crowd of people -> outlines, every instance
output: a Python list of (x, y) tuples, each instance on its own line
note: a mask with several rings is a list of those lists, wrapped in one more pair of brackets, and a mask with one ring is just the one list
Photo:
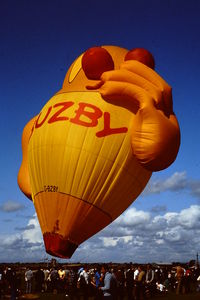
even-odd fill
[(103, 299), (110, 300), (141, 300), (146, 299), (161, 293), (173, 292), (177, 294), (182, 294), (194, 291), (200, 292), (200, 270), (198, 267), (188, 268), (180, 265), (174, 266), (168, 266), (162, 267), (149, 265), (139, 265), (130, 263), (123, 265), (109, 265), (105, 264), (92, 266), (90, 265), (85, 265), (82, 267), (59, 266), (50, 268), (38, 268), (33, 270), (29, 267), (24, 270), (17, 270), (13, 267), (6, 267), (0, 270), (0, 299), (3, 299), (5, 294), (10, 294), (11, 300), (16, 300), (22, 292), (27, 294), (36, 293), (52, 293), (54, 294), (61, 293), (71, 300), (78, 299), (88, 300), (89, 297), (95, 300), (99, 300)]

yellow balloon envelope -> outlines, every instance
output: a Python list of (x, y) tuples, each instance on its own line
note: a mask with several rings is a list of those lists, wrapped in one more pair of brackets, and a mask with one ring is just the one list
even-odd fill
[[(79, 245), (109, 224), (115, 219), (135, 200), (145, 187), (152, 173), (151, 168), (146, 168), (144, 164), (152, 168), (152, 161), (157, 170), (157, 162), (161, 161), (161, 168), (166, 167), (167, 153), (170, 153), (170, 163), (175, 159), (180, 142), (179, 129), (174, 115), (169, 117), (159, 112), (154, 113), (157, 108), (151, 108), (146, 114), (146, 108), (143, 109), (145, 114), (137, 113), (138, 108), (132, 111), (125, 101), (123, 93), (127, 92), (134, 98), (132, 89), (118, 82), (119, 78), (115, 78), (118, 88), (114, 87), (114, 99), (118, 98), (116, 91), (121, 95), (116, 106), (112, 100), (106, 101), (102, 95), (110, 93), (110, 84), (100, 93), (97, 87), (102, 85), (101, 81), (90, 79), (99, 75), (86, 65), (82, 70), (82, 54), (71, 66), (66, 76), (62, 89), (48, 101), (34, 121), (29, 124), (24, 134), (26, 143), (24, 157), (18, 177), (20, 187), (28, 197), (31, 193), (43, 235), (46, 251), (52, 255), (64, 258), (70, 258)], [(108, 46), (104, 47), (112, 54), (113, 63), (108, 56), (106, 68), (112, 66), (118, 70), (128, 50), (118, 47)], [(174, 150), (160, 153), (158, 150), (165, 147), (165, 143), (171, 144), (175, 142)], [(131, 74), (123, 71), (120, 75), (120, 80), (126, 81), (128, 76), (128, 82)], [(175, 120), (175, 129), (173, 124), (169, 131), (165, 125), (171, 122), (171, 118)], [(144, 154), (146, 147), (147, 142), (149, 150), (147, 159)], [(150, 147), (149, 141), (156, 141), (156, 147)], [(139, 85), (142, 80), (134, 75)], [(164, 124), (162, 132), (160, 129), (160, 123)], [(30, 178), (30, 183), (26, 181), (24, 177)], [(152, 81), (157, 76), (153, 72)], [(146, 67), (145, 74), (150, 72)], [(102, 64), (98, 64), (98, 68), (102, 68)], [(141, 62), (138, 68), (143, 68)], [(148, 158), (153, 156), (150, 163)], [(108, 76), (114, 76), (110, 72)], [(168, 134), (163, 132), (173, 132)]]
[[(76, 93), (65, 93), (56, 95), (45, 105), (37, 121), (29, 143), (28, 153), (30, 174), (33, 197), (35, 206), (42, 230), (47, 251), (51, 254), (63, 257), (70, 257), (78, 245), (106, 226), (122, 213), (142, 191), (150, 177), (151, 173), (143, 168), (132, 154), (129, 131), (133, 114), (122, 108), (116, 108), (104, 101), (97, 92)], [(109, 124), (110, 132), (105, 130), (105, 117), (109, 115)], [(57, 116), (55, 115), (65, 106), (66, 110)]]

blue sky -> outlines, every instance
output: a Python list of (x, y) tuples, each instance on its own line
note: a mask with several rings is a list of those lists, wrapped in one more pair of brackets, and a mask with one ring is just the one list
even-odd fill
[(67, 70), (75, 58), (91, 46), (100, 45), (115, 45), (130, 49), (137, 47), (144, 47), (153, 53), (156, 63), (156, 71), (172, 86), (174, 109), (181, 128), (181, 147), (177, 158), (173, 165), (161, 172), (154, 173), (146, 189), (126, 212), (107, 228), (80, 246), (70, 261), (134, 261), (138, 262), (157, 261), (187, 261), (196, 257), (196, 253), (200, 250), (200, 161), (199, 157), (200, 147), (199, 107), (200, 91), (200, 57), (199, 20), (200, 1), (164, 0), (125, 0), (121, 1), (107, 0), (96, 1), (68, 0), (18, 1), (2, 0), (0, 4), (0, 71), (1, 103), (0, 132), (1, 136), (0, 161), (1, 168), (0, 195), (0, 262), (43, 260), (46, 256), (33, 204), (20, 191), (17, 184), (17, 175), (21, 160), (21, 136), (23, 128), (30, 119), (37, 114), (52, 95), (60, 89)]

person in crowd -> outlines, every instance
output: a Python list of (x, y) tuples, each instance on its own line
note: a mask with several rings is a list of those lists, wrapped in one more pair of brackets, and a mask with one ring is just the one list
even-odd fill
[(100, 267), (97, 267), (94, 272), (95, 285), (97, 289), (102, 285), (101, 276), (101, 272)]
[(185, 293), (184, 280), (184, 269), (180, 266), (182, 265), (178, 265), (176, 269), (176, 276), (177, 284), (176, 293), (177, 295), (181, 293)]
[(92, 278), (91, 283), (93, 285), (94, 289), (94, 299), (96, 300), (100, 300), (102, 297), (102, 293), (99, 288), (100, 286), (104, 286), (102, 284), (103, 281), (101, 279), (101, 271), (99, 266), (94, 269), (94, 274)]
[(39, 266), (35, 274), (35, 284), (36, 284), (35, 286), (36, 292), (40, 292), (39, 293), (43, 291), (44, 283), (44, 273), (43, 271)]
[(28, 267), (26, 270), (25, 275), (26, 291), (27, 294), (30, 294), (32, 291), (32, 286), (33, 274), (32, 270)]
[(2, 297), (3, 283), (3, 270), (4, 269), (0, 268), (0, 300)]
[(191, 290), (192, 276), (192, 272), (189, 267), (190, 266), (188, 266), (185, 273), (184, 280), (185, 289), (185, 293), (189, 293)]
[(196, 280), (197, 280), (197, 284), (196, 289), (197, 292), (200, 292), (200, 275), (199, 275)]
[(101, 273), (103, 274), (104, 278), (104, 285), (101, 287), (98, 288), (103, 292), (103, 295), (104, 299), (108, 300), (112, 300), (115, 299), (117, 288), (117, 282), (115, 277), (109, 270), (108, 265), (104, 264), (101, 269)]
[(7, 278), (8, 273), (10, 268), (7, 266), (3, 269), (2, 278), (2, 294), (8, 294), (9, 290), (9, 286)]
[(112, 278), (111, 279), (111, 292), (112, 298), (113, 300), (117, 300), (120, 296), (118, 292), (118, 286), (119, 288), (117, 277), (117, 272), (116, 268), (112, 268), (114, 269), (111, 269)]
[(138, 277), (139, 273), (139, 266), (135, 266), (134, 273), (134, 281), (136, 281)]
[(153, 295), (155, 292), (156, 285), (155, 284), (155, 273), (151, 265), (149, 264), (147, 264), (146, 274), (145, 278), (146, 290), (149, 296), (153, 296)]
[(70, 297), (70, 300), (73, 300), (75, 296), (76, 298), (77, 296), (77, 272), (75, 272), (71, 267), (68, 273), (67, 272), (66, 285), (66, 295), (64, 296), (69, 297)]
[(133, 267), (131, 262), (126, 270), (125, 275), (125, 282), (127, 293), (128, 300), (133, 300), (133, 293), (134, 277), (134, 272)]
[(166, 291), (172, 291), (173, 284), (173, 280), (172, 276), (171, 271), (168, 271), (167, 275), (166, 276), (163, 281), (163, 283), (166, 289)]
[(48, 286), (49, 278), (50, 280), (49, 276), (50, 272), (49, 269), (45, 269), (43, 270), (44, 274), (44, 291), (47, 292), (49, 288)]
[(10, 289), (11, 298), (9, 299), (14, 300), (16, 300), (17, 296), (17, 275), (14, 267), (10, 268), (9, 267), (7, 274), (7, 279)]
[(58, 272), (56, 268), (52, 268), (50, 272), (51, 289), (51, 291), (54, 293), (52, 294), (57, 294), (58, 288), (59, 277)]
[(117, 295), (119, 300), (123, 300), (124, 296), (125, 282), (125, 275), (124, 268), (118, 268), (115, 273), (115, 274), (117, 281)]
[(155, 268), (154, 276), (155, 280), (155, 282), (161, 282), (162, 280), (162, 275), (160, 267), (158, 266), (159, 267)]
[(133, 289), (133, 296), (134, 300), (135, 300), (136, 296), (137, 286), (137, 281), (139, 273), (139, 267), (137, 264), (134, 269), (134, 274)]
[(160, 292), (158, 293), (162, 293), (166, 291), (166, 288), (164, 284), (159, 281), (157, 283), (156, 281), (156, 286), (158, 291)]
[(136, 280), (136, 287), (135, 296), (135, 300), (141, 300), (145, 299), (145, 272), (142, 265), (141, 264), (138, 268), (139, 273)]
[(79, 271), (79, 276), (77, 282), (79, 290), (79, 295), (84, 297), (82, 298), (85, 300), (87, 300), (89, 295), (89, 275), (87, 266), (86, 264), (80, 272)]
[(64, 291), (66, 282), (66, 272), (61, 265), (58, 271), (58, 280), (59, 278), (58, 284), (59, 286), (58, 287), (60, 292)]
[(149, 263), (147, 266), (146, 275), (145, 282), (148, 284), (152, 284), (154, 281), (154, 274), (155, 274), (153, 269), (151, 265)]

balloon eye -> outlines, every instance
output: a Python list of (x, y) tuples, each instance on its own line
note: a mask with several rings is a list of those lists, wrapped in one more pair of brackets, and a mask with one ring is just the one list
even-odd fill
[(126, 55), (124, 60), (135, 60), (139, 61), (149, 67), (153, 69), (154, 69), (155, 65), (155, 63), (153, 55), (147, 50), (143, 48), (137, 48), (130, 50)]
[(114, 64), (113, 60), (111, 56), (106, 49), (99, 47), (94, 47), (89, 49), (84, 53), (84, 54), (82, 58), (82, 67), (84, 71), (87, 78), (90, 79), (95, 80), (99, 80), (103, 72), (111, 70), (115, 69), (114, 68)]

